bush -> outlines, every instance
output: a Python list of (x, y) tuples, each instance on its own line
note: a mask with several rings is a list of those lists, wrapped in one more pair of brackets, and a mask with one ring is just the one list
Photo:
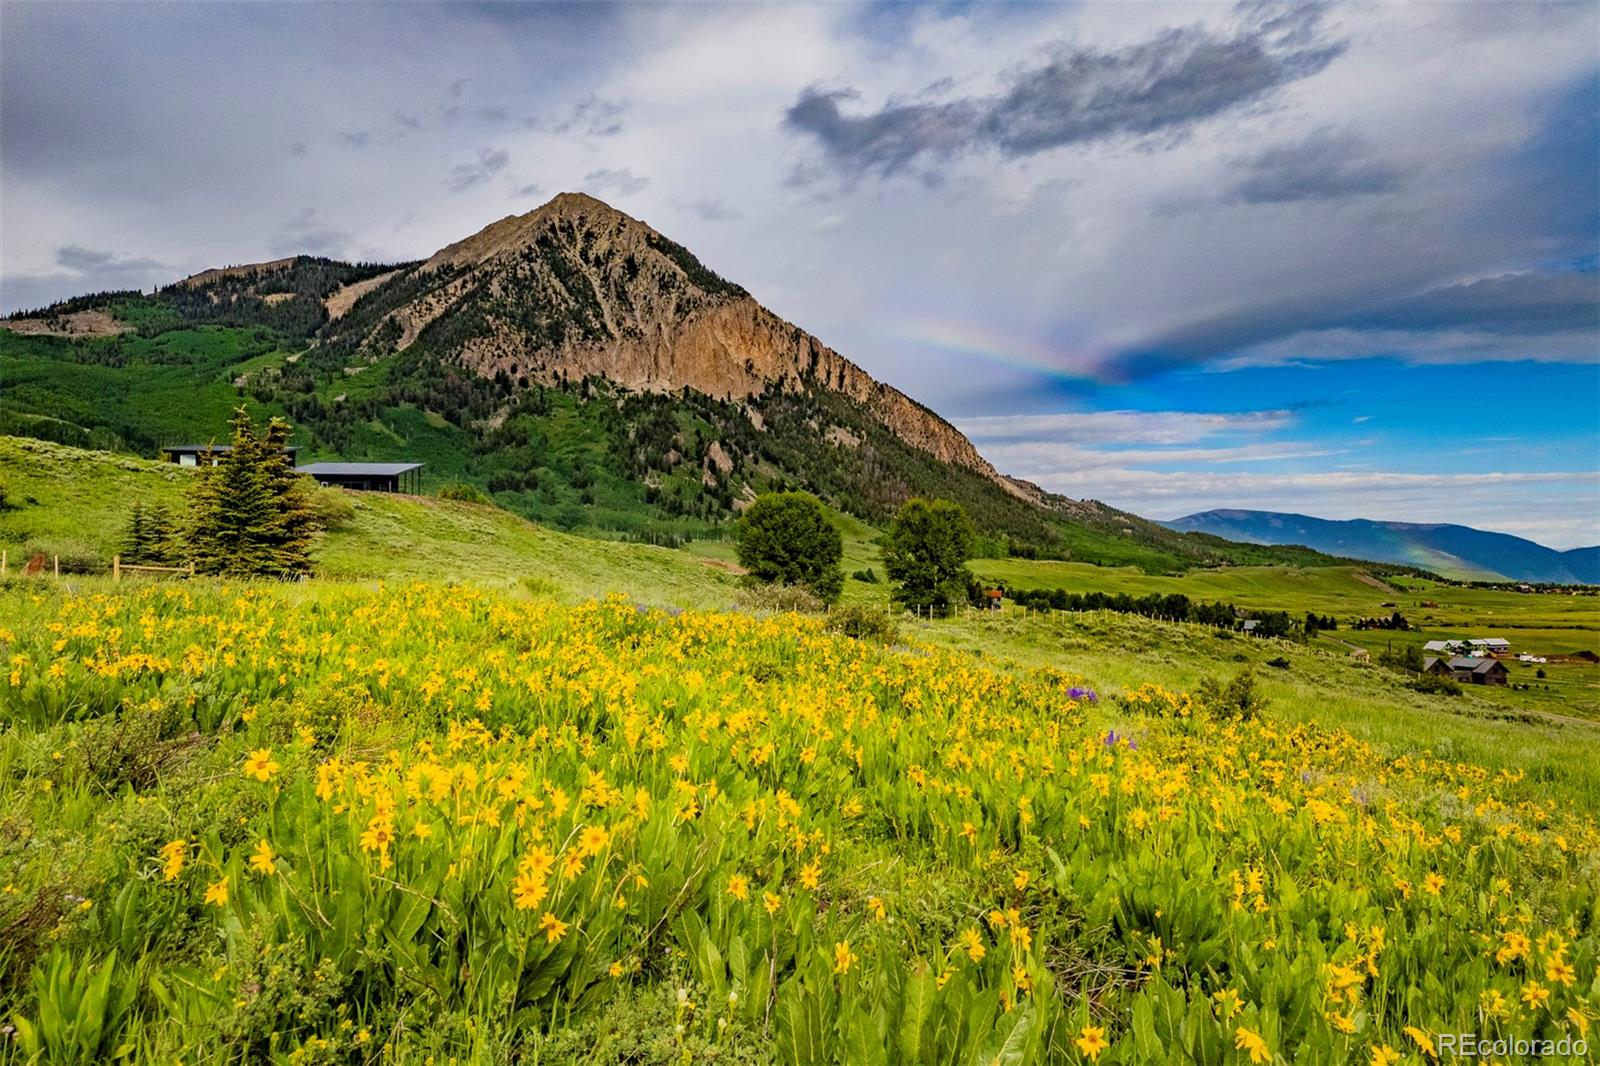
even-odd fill
[(343, 489), (319, 487), (313, 495), (311, 503), (312, 509), (321, 528), (328, 531), (339, 531), (347, 529), (353, 525), (356, 514), (356, 507), (349, 494)]
[(1451, 696), (1460, 696), (1463, 692), (1461, 686), (1450, 678), (1437, 675), (1424, 675), (1408, 683), (1406, 687), (1418, 692)]
[(836, 602), (842, 590), (843, 577), (839, 565), (842, 554), (842, 537), (819, 501), (808, 493), (793, 492), (761, 495), (736, 523), (735, 533), (738, 561), (754, 579), (770, 584), (804, 587), (824, 602)]
[(879, 583), (880, 579), (873, 569), (869, 567), (868, 569), (854, 571), (852, 575), (853, 579), (869, 584), (875, 584)]
[(826, 625), (827, 629), (857, 639), (889, 644), (897, 643), (899, 636), (899, 626), (893, 615), (883, 608), (864, 604), (846, 604), (834, 608), (829, 614)]
[(492, 500), (480, 489), (469, 483), (457, 481), (448, 484), (440, 488), (437, 493), (437, 498), (478, 504), (491, 504)]
[(1284, 670), (1288, 670), (1291, 664), (1287, 659), (1280, 656), (1266, 661), (1264, 665), (1277, 669)]
[(1256, 690), (1254, 674), (1246, 668), (1226, 684), (1215, 678), (1208, 678), (1202, 681), (1195, 694), (1198, 702), (1214, 715), (1248, 720), (1257, 717), (1268, 705), (1267, 699)]
[(811, 613), (820, 612), (825, 605), (812, 592), (803, 586), (787, 585), (768, 585), (754, 584), (741, 589), (736, 598), (737, 605), (742, 609), (752, 611)]

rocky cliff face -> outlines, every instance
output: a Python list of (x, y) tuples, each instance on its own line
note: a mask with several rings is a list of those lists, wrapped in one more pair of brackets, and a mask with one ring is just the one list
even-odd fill
[(789, 391), (822, 388), (838, 393), (864, 408), (900, 439), (942, 461), (981, 473), (1016, 496), (1038, 500), (1038, 490), (1002, 477), (952, 425), (897, 390), (878, 381), (814, 337), (765, 309), (742, 289), (711, 272), (683, 248), (646, 225), (584, 194), (562, 194), (535, 211), (496, 222), (367, 293), (361, 299), (393, 304), (380, 318), (364, 317), (359, 347), (374, 359), (420, 342), (483, 375), (546, 383), (598, 375), (635, 391), (671, 391), (686, 387), (721, 399), (748, 399), (773, 388)]

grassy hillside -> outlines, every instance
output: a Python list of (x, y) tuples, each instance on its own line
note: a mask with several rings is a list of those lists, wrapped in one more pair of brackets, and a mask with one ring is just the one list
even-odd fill
[[(497, 507), (428, 498), (322, 490), (341, 498), (349, 515), (323, 536), (315, 553), (320, 574), (337, 578), (469, 580), (499, 585), (529, 583), (535, 588), (573, 600), (625, 589), (660, 605), (715, 606), (731, 603), (736, 587), (727, 567), (667, 549), (584, 538), (541, 527)], [(0, 483), (5, 487), (6, 507), (0, 511), (0, 547), (7, 548), (14, 563), (36, 552), (62, 556), (68, 569), (105, 569), (114, 551), (132, 502), (178, 509), (192, 472), (172, 464), (98, 453), (27, 439), (0, 437)]]

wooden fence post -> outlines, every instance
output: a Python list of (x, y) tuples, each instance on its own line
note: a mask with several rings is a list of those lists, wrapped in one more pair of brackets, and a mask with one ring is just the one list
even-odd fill
[(60, 577), (59, 556), (58, 554), (53, 556), (54, 577), (59, 578)]
[(6, 576), (8, 565), (8, 552), (4, 550), (0, 550), (0, 577)]
[(113, 578), (114, 582), (120, 582), (121, 578), (121, 573), (120, 554), (113, 555)]

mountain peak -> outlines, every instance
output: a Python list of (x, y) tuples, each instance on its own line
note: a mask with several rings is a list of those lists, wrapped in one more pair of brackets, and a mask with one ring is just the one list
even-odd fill
[(321, 338), (322, 345), (350, 364), (371, 363), (419, 344), (419, 351), (488, 380), (555, 383), (598, 377), (635, 392), (671, 392), (686, 388), (718, 400), (748, 402), (765, 393), (832, 393), (873, 417), (903, 442), (942, 461), (977, 473), (1016, 497), (1037, 501), (1043, 497), (1037, 488), (1003, 478), (953, 426), (775, 314), (651, 226), (583, 192), (563, 192), (532, 211), (498, 220), (361, 296), (364, 313), (342, 316)]
[(440, 249), (424, 265), (424, 269), (479, 263), (533, 244), (556, 220), (582, 224), (588, 228), (616, 234), (632, 230), (642, 235), (654, 232), (649, 226), (584, 192), (562, 192), (538, 207), (521, 215), (510, 215), (485, 227), (473, 235)]

